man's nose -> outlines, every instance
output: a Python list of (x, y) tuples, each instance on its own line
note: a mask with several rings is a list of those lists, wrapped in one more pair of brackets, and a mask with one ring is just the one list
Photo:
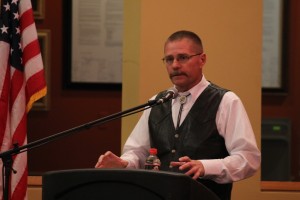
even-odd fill
[(172, 67), (173, 68), (177, 68), (175, 69), (179, 68), (181, 67), (179, 66), (181, 66), (179, 62), (175, 57), (171, 65)]

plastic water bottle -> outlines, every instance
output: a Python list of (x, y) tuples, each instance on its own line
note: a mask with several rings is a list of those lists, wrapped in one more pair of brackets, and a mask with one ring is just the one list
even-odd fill
[(155, 148), (151, 148), (149, 151), (150, 155), (147, 158), (145, 162), (145, 169), (150, 170), (159, 170), (160, 168), (161, 163), (158, 157), (157, 156), (157, 149)]

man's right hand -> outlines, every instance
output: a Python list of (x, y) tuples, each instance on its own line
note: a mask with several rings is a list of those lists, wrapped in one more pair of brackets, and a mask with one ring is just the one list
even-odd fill
[(128, 164), (128, 162), (122, 159), (111, 152), (109, 151), (107, 151), (107, 152), (99, 157), (98, 161), (95, 166), (95, 168), (126, 168), (126, 167)]

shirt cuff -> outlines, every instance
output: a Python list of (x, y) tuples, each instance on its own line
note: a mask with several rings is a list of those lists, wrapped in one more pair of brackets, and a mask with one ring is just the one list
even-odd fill
[(220, 175), (222, 172), (222, 163), (220, 159), (213, 159), (211, 160), (200, 160), (198, 161), (202, 162), (205, 172), (203, 177), (210, 176)]
[(132, 168), (134, 169), (139, 168), (137, 167), (135, 162), (132, 162), (132, 160), (126, 156), (122, 155), (121, 158), (122, 159), (128, 162), (128, 166), (127, 164), (126, 168)]

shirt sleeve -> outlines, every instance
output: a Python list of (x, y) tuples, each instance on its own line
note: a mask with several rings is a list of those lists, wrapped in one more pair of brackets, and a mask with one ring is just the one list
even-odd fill
[(141, 117), (133, 130), (127, 140), (123, 148), (123, 152), (121, 156), (121, 158), (127, 161), (128, 161), (127, 169), (128, 168), (144, 168), (144, 164), (145, 160), (148, 155), (148, 153), (150, 146), (149, 130), (148, 125), (148, 118), (150, 114), (150, 109), (144, 111)]
[(213, 180), (218, 183), (226, 183), (241, 180), (251, 176), (258, 170), (261, 162), (261, 154), (257, 146), (253, 130), (245, 109), (241, 101), (237, 95), (232, 92), (227, 92), (224, 96), (220, 104), (216, 119), (217, 128), (221, 136), (223, 136), (225, 140), (225, 144), (229, 155), (223, 159), (200, 160), (203, 164), (205, 170), (205, 174), (202, 178)]

